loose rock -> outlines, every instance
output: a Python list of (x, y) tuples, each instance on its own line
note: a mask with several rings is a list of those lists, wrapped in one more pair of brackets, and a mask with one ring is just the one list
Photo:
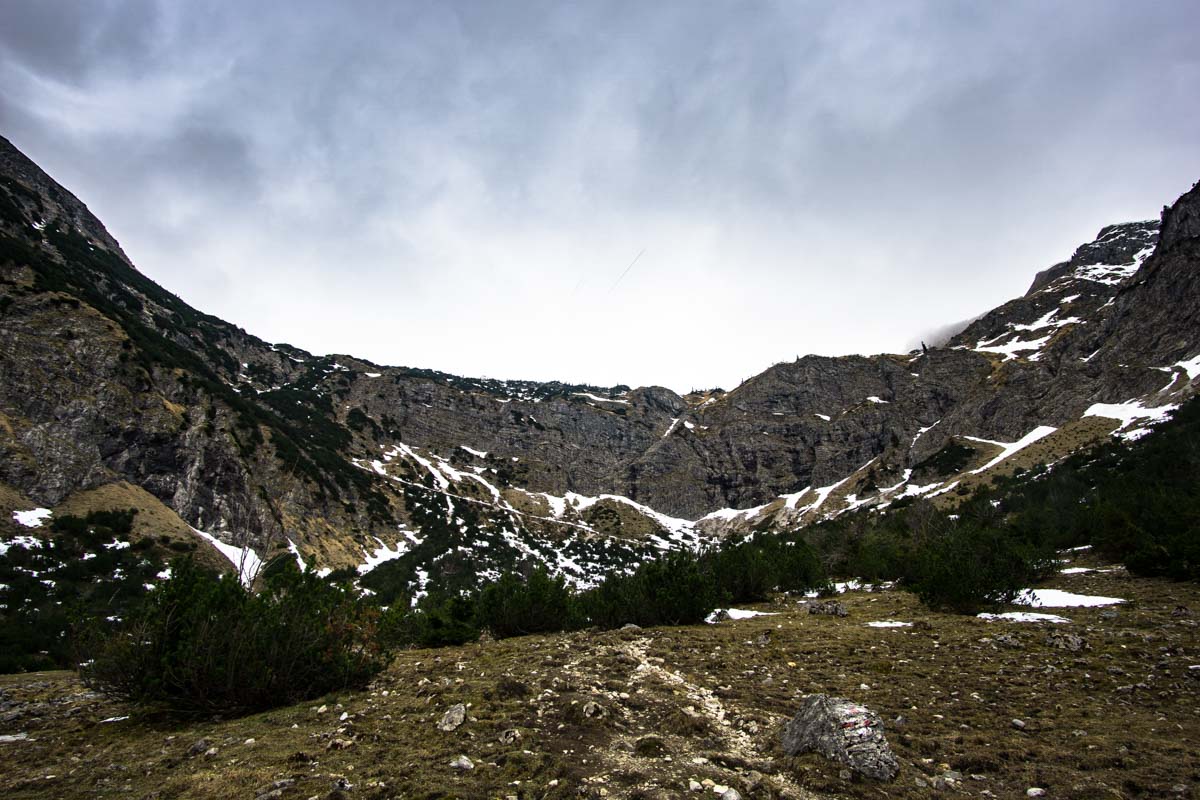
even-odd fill
[(811, 615), (826, 615), (840, 617), (844, 617), (848, 616), (848, 611), (844, 605), (832, 600), (810, 604), (807, 612)]
[(187, 757), (195, 757), (204, 754), (211, 746), (211, 741), (206, 738), (201, 738), (190, 747), (187, 752)]
[(461, 755), (450, 762), (450, 767), (453, 769), (465, 771), (474, 769), (474, 763), (465, 755)]
[(1058, 632), (1054, 632), (1047, 635), (1044, 642), (1048, 646), (1072, 652), (1076, 652), (1089, 648), (1086, 640), (1080, 635)]
[(464, 704), (460, 703), (452, 706), (445, 712), (438, 724), (439, 729), (446, 732), (451, 732), (455, 730), (464, 723), (466, 715), (466, 710)]
[(882, 719), (876, 713), (847, 699), (816, 694), (805, 697), (796, 715), (784, 728), (782, 736), (783, 749), (786, 754), (793, 755), (814, 751), (828, 758), (841, 762), (860, 774), (876, 780), (892, 780), (898, 772), (899, 764), (884, 736)]

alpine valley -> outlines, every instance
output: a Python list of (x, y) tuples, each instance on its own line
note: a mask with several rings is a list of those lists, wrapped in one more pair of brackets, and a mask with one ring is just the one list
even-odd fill
[(193, 308), (140, 273), (87, 207), (8, 142), (0, 140), (0, 539), (11, 540), (51, 517), (135, 507), (134, 531), (153, 531), (156, 548), (193, 551), (252, 580), (258, 566), (284, 554), (322, 570), (354, 570), (369, 587), (372, 571), (385, 569), (419, 598), (430, 583), (454, 589), (539, 563), (581, 588), (669, 549), (699, 548), (733, 534), (790, 529), (856, 509), (881, 509), (919, 497), (948, 505), (998, 476), (1056, 460), (1114, 435), (1133, 439), (1195, 392), (1200, 370), (1200, 187), (1163, 210), (1162, 220), (1112, 224), (1063, 262), (1037, 273), (1027, 293), (987, 313), (944, 342), (911, 353), (804, 358), (774, 365), (735, 388), (682, 395), (661, 387), (612, 387), (475, 379), (415, 368), (378, 365), (347, 355), (317, 356), (252, 334)]

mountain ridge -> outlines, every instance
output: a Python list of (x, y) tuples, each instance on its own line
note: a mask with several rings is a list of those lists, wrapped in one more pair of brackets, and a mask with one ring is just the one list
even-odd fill
[[(1193, 188), (1154, 222), (1110, 224), (1068, 260), (1036, 274), (1029, 291), (970, 323), (942, 347), (905, 354), (802, 358), (770, 367), (732, 390), (683, 396), (662, 387), (613, 387), (465, 378), (431, 370), (383, 366), (347, 355), (316, 356), (285, 344), (271, 344), (192, 307), (141, 274), (84, 204), (0, 138), (0, 218), (3, 307), (0, 322), (0, 451), (6, 456), (0, 482), (40, 505), (56, 505), (75, 493), (124, 479), (149, 491), (193, 527), (268, 558), (292, 551), (328, 568), (397, 563), (417, 590), (422, 576), (487, 576), (514, 565), (543, 563), (580, 583), (669, 547), (694, 547), (732, 533), (799, 524), (848, 508), (881, 507), (903, 496), (944, 496), (979, 479), (974, 471), (1038, 430), (1054, 428), (1027, 446), (1049, 459), (1111, 433), (1118, 421), (1086, 411), (1145, 399), (1147, 409), (1166, 406), (1193, 392), (1197, 295), (1200, 191)], [(954, 474), (939, 474), (929, 465), (949, 446), (973, 451)], [(1016, 450), (984, 471), (1011, 466)]]

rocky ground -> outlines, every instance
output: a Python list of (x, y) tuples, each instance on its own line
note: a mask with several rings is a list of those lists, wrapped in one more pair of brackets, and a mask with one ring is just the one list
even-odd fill
[[(70, 672), (0, 676), (0, 792), (6, 797), (422, 798), (717, 797), (730, 788), (744, 798), (883, 797), (1194, 797), (1200, 771), (1200, 587), (1131, 577), (1119, 569), (1059, 575), (1050, 585), (1075, 592), (1126, 598), (1120, 607), (1050, 610), (1072, 620), (1067, 624), (1003, 622), (928, 613), (904, 592), (851, 591), (839, 597), (847, 616), (809, 614), (804, 600), (786, 597), (757, 609), (775, 614), (704, 626), (529, 637), (439, 650), (402, 652), (369, 689), (239, 719), (172, 720), (90, 694)], [(894, 782), (865, 780), (816, 754), (787, 757), (779, 744), (782, 726), (811, 692), (847, 697), (879, 713), (901, 769)], [(912, 622), (912, 627), (870, 627), (867, 622)], [(1072, 566), (1101, 568), (1084, 553)]]

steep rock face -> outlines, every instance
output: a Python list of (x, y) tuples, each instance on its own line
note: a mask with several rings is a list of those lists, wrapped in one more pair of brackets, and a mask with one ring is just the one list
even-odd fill
[[(195, 309), (139, 274), (86, 207), (0, 138), (0, 482), (41, 503), (53, 504), (72, 493), (122, 479), (145, 488), (191, 524), (269, 556), (292, 549), (335, 567), (396, 558), (415, 576), (430, 571), (489, 574), (510, 562), (537, 560), (577, 576), (660, 548), (695, 545), (705, 526), (686, 522), (710, 514), (718, 522), (796, 524), (830, 508), (827, 499), (846, 494), (845, 506), (955, 485), (928, 464), (950, 444), (973, 440), (979, 461), (1031, 434), (1076, 425), (1089, 406), (1190, 392), (1200, 328), (1200, 192), (1192, 190), (1157, 221), (1109, 226), (1065, 262), (1038, 274), (1029, 291), (966, 326), (943, 347), (896, 355), (803, 358), (774, 366), (729, 392), (682, 397), (664, 388), (601, 387), (464, 378), (430, 370), (376, 365), (350, 356), (316, 356), (285, 344), (271, 344)], [(767, 509), (739, 516), (727, 509)]]
[(1197, 333), (1200, 326), (1200, 183), (1169, 207), (1164, 209), (1161, 239), (1155, 255), (1115, 296), (1113, 312), (1106, 321), (1107, 352), (1101, 351), (1112, 361), (1130, 364), (1144, 364), (1150, 367), (1167, 367), (1195, 356)]

